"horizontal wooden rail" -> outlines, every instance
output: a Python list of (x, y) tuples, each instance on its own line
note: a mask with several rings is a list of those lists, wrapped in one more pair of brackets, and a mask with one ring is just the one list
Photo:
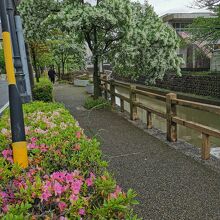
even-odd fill
[(166, 102), (166, 97), (161, 95), (157, 95), (159, 94), (149, 92), (136, 89), (133, 91), (136, 92), (138, 94), (146, 96), (152, 98), (154, 98), (161, 101)]
[(184, 100), (179, 99), (176, 99), (172, 100), (172, 103), (178, 105), (186, 107), (189, 107), (195, 109), (204, 111), (213, 113), (218, 114), (220, 114), (220, 107), (218, 106), (217, 106), (206, 104), (195, 102)]
[(114, 84), (116, 86), (128, 89), (130, 88), (130, 86), (126, 84), (124, 84), (120, 82), (115, 81)]
[(130, 98), (129, 98), (117, 93), (114, 93), (115, 96), (129, 103), (131, 102)]
[(158, 116), (164, 119), (166, 119), (167, 118), (165, 113), (163, 113), (154, 109), (150, 108), (143, 104), (139, 102), (134, 102), (135, 105), (140, 108), (145, 110)]
[(185, 120), (181, 118), (177, 117), (174, 117), (172, 118), (173, 122), (174, 122), (178, 124), (195, 130), (201, 133), (206, 134), (210, 136), (217, 137), (215, 138), (220, 138), (220, 130), (212, 128), (209, 127), (192, 121)]
[[(111, 96), (111, 105), (113, 109), (116, 104), (116, 97), (120, 98), (120, 103), (121, 111), (124, 112), (124, 101), (130, 103), (130, 117), (132, 121), (138, 118), (137, 109), (138, 107), (145, 110), (147, 119), (146, 123), (148, 129), (152, 128), (152, 113), (166, 120), (167, 130), (167, 140), (173, 142), (177, 141), (177, 125), (181, 125), (199, 132), (202, 134), (202, 142), (201, 155), (202, 159), (206, 160), (210, 158), (210, 136), (220, 138), (220, 130), (195, 122), (186, 120), (181, 118), (177, 116), (177, 106), (181, 106), (199, 110), (208, 112), (218, 114), (220, 115), (220, 107), (212, 105), (178, 99), (176, 94), (170, 93), (165, 96), (147, 91), (143, 88), (143, 91), (140, 86), (137, 87), (133, 84), (126, 83), (119, 81), (111, 80), (107, 80), (102, 78), (103, 84), (100, 88), (104, 91), (105, 97), (107, 100), (108, 96), (108, 92)], [(166, 105), (166, 113), (161, 112), (155, 109), (153, 109), (140, 102), (137, 101), (137, 94), (141, 95), (164, 102)], [(129, 95), (129, 97), (120, 94), (115, 92), (116, 87), (126, 88)]]

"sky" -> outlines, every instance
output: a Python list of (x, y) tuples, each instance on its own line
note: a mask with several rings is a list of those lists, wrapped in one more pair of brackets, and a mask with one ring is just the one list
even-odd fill
[[(192, 7), (194, 1), (192, 0), (148, 0), (149, 3), (154, 6), (155, 11), (160, 15), (163, 15), (167, 13), (184, 12), (199, 12), (197, 11), (203, 12), (206, 10), (202, 9), (204, 10), (200, 10), (193, 8)], [(142, 3), (145, 1), (143, 0), (138, 0)]]
[[(157, 14), (161, 16), (162, 15), (169, 13), (180, 13), (201, 12), (207, 12), (207, 11), (203, 9), (201, 10), (195, 8), (192, 8), (194, 0), (148, 0), (149, 3), (154, 6), (154, 8)], [(92, 3), (96, 2), (96, 0), (86, 0), (91, 3)], [(134, 1), (138, 1), (142, 3), (144, 3), (144, 0), (131, 0)]]

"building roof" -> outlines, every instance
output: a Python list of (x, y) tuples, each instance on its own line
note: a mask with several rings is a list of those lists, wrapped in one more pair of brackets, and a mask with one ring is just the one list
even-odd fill
[(212, 18), (215, 17), (215, 14), (211, 12), (199, 12), (197, 13), (169, 13), (162, 16), (161, 17), (164, 22), (166, 22), (178, 20), (192, 21), (193, 20), (200, 17), (208, 18)]

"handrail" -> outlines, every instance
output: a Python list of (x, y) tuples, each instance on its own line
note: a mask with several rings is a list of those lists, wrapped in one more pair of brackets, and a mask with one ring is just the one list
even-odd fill
[[(147, 127), (148, 129), (152, 128), (152, 113), (164, 119), (166, 119), (167, 123), (167, 140), (173, 142), (177, 141), (177, 124), (197, 131), (202, 133), (202, 148), (201, 153), (202, 159), (206, 160), (210, 158), (210, 143), (209, 136), (220, 138), (220, 130), (195, 122), (186, 120), (177, 116), (177, 106), (181, 106), (213, 113), (220, 115), (220, 107), (218, 106), (206, 104), (180, 99), (178, 99), (176, 94), (170, 93), (165, 96), (143, 90), (141, 90), (139, 86), (138, 89), (135, 85), (118, 81), (101, 79), (104, 83), (104, 86), (99, 87), (105, 91), (105, 97), (108, 98), (107, 93), (111, 93), (111, 104), (113, 108), (116, 102), (115, 97), (120, 98), (120, 104), (122, 113), (124, 110), (124, 101), (130, 103), (130, 116), (131, 120), (135, 120), (137, 117), (137, 107), (146, 110), (147, 114)], [(153, 109), (140, 102), (137, 102), (137, 94), (156, 99), (162, 101), (166, 103), (166, 113), (161, 112), (155, 109)], [(129, 97), (124, 96), (115, 92), (115, 87), (117, 86), (122, 87), (128, 89)], [(108, 84), (110, 84), (110, 89), (108, 89)]]
[(155, 98), (161, 101), (166, 102), (166, 97), (161, 95), (158, 95), (158, 94), (145, 91), (140, 90), (138, 89), (134, 89), (134, 93), (135, 92), (138, 94), (147, 96), (151, 98)]
[(202, 125), (202, 124), (191, 121), (185, 120), (179, 117), (176, 117), (176, 116), (172, 118), (173, 122), (174, 122), (178, 124), (195, 130), (199, 132), (204, 133), (217, 138), (220, 138), (220, 130), (212, 128), (208, 126)]
[(173, 99), (172, 102), (174, 104), (186, 107), (190, 107), (194, 109), (200, 110), (213, 113), (218, 114), (220, 114), (220, 107), (218, 106), (217, 106), (206, 104), (201, 103), (197, 102), (190, 101), (179, 99)]

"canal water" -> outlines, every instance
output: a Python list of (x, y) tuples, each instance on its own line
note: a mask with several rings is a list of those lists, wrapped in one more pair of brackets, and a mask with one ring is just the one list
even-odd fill
[[(216, 114), (184, 107), (180, 106), (177, 106), (177, 116), (187, 120), (203, 124), (213, 128), (220, 129), (220, 116)], [(178, 125), (178, 138), (182, 139), (200, 148), (202, 144), (202, 134), (196, 131), (186, 127)], [(145, 96), (141, 95), (137, 95), (137, 101), (140, 102), (149, 107), (164, 113), (166, 113), (166, 103), (155, 99), (149, 98)], [(154, 127), (163, 131), (166, 132), (166, 120), (159, 117), (153, 114), (152, 115), (153, 127)], [(146, 123), (146, 111), (142, 109), (138, 108), (138, 116), (142, 121)], [(220, 147), (220, 139), (215, 138), (211, 137), (210, 139), (212, 148)], [(116, 87), (116, 92), (127, 97), (129, 97), (128, 89), (120, 88)], [(130, 107), (129, 103), (125, 102), (125, 110), (130, 112)], [(116, 104), (120, 106), (120, 102), (119, 98), (116, 98)]]

